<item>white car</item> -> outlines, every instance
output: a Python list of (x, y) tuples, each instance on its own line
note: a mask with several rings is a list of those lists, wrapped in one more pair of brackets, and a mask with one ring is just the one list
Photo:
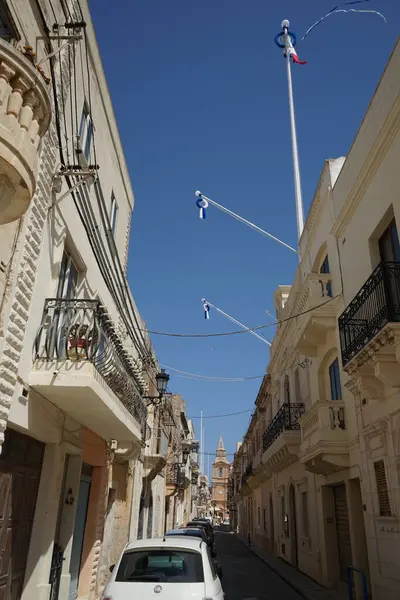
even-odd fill
[(146, 600), (150, 599), (169, 600), (223, 600), (224, 596), (220, 579), (222, 573), (220, 567), (213, 562), (207, 543), (199, 539), (186, 536), (169, 536), (162, 538), (135, 541), (127, 544), (118, 562), (111, 568), (112, 574), (108, 584), (103, 592), (102, 600)]

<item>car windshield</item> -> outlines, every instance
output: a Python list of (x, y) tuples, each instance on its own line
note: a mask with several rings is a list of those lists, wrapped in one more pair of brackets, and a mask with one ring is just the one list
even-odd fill
[(155, 549), (145, 549), (128, 551), (123, 555), (116, 578), (115, 582), (159, 582), (182, 583), (199, 583), (204, 582), (204, 577), (201, 554), (197, 551), (174, 549)]

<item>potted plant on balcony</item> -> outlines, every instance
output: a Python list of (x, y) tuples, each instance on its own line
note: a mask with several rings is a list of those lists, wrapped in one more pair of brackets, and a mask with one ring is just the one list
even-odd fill
[(96, 330), (90, 329), (87, 324), (76, 323), (69, 329), (68, 352), (68, 356), (70, 360), (89, 359), (88, 350), (91, 344), (96, 343), (98, 336)]

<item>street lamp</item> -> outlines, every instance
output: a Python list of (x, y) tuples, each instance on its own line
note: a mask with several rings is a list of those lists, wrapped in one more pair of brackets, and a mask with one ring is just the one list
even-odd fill
[(164, 369), (160, 369), (162, 370), (155, 376), (158, 396), (144, 396), (143, 398), (147, 400), (156, 405), (160, 403), (166, 391), (169, 379), (169, 374), (166, 373)]

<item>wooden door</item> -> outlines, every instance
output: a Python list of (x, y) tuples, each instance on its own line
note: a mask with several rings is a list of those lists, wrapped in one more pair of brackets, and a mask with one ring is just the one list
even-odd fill
[(0, 457), (0, 600), (19, 600), (22, 594), (27, 559), (34, 516), (44, 450), (44, 444), (7, 428), (5, 435), (5, 439)]
[(340, 577), (345, 582), (347, 578), (347, 568), (352, 562), (352, 553), (350, 535), (349, 518), (348, 513), (346, 491), (345, 484), (336, 486), (333, 488), (334, 496), (335, 512), (339, 559)]

